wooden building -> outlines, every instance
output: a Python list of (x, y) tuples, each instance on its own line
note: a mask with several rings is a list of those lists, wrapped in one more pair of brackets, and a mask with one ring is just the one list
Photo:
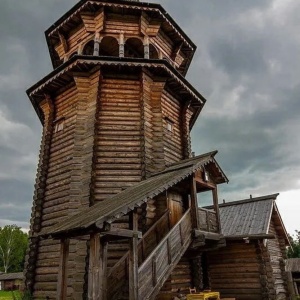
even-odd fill
[(22, 272), (20, 273), (0, 273), (0, 290), (7, 291), (19, 290), (22, 288), (23, 284), (23, 274)]
[[(216, 151), (192, 158), (190, 132), (207, 100), (184, 78), (197, 47), (160, 5), (122, 0), (82, 0), (45, 32), (54, 70), (27, 91), (29, 97), (43, 125), (43, 131), (31, 218), (30, 243), (26, 262), (25, 281), (26, 288), (33, 293), (33, 299), (129, 299), (133, 300), (142, 299), (169, 298), (179, 289), (186, 292), (202, 280), (198, 265), (202, 263), (200, 253), (223, 246), (224, 239), (220, 231), (217, 185), (228, 181), (215, 159)], [(197, 193), (211, 191), (213, 210), (198, 209)]]
[(286, 270), (288, 278), (289, 286), (289, 290), (291, 295), (295, 297), (300, 295), (300, 258), (291, 258), (286, 260)]
[(226, 248), (210, 252), (205, 257), (208, 273), (209, 285), (212, 289), (219, 290), (223, 297), (234, 297), (238, 299), (289, 299), (287, 276), (285, 270), (286, 248), (289, 244), (288, 236), (282, 221), (275, 202), (278, 194), (255, 198), (223, 204), (220, 205), (221, 228), (226, 240)]

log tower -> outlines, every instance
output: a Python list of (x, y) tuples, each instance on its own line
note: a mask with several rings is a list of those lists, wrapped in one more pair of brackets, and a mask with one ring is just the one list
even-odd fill
[[(34, 299), (102, 299), (87, 294), (90, 283), (88, 262), (91, 258), (91, 243), (88, 234), (82, 234), (79, 239), (60, 242), (63, 238), (41, 237), (42, 233), (73, 216), (106, 200), (141, 182), (183, 160), (191, 158), (190, 132), (206, 100), (184, 79), (196, 48), (188, 37), (160, 5), (124, 0), (82, 0), (46, 31), (46, 37), (54, 70), (26, 92), (43, 126), (43, 130), (30, 227), (30, 246), (27, 257), (25, 276), (25, 287), (33, 293)], [(139, 229), (144, 232), (159, 218), (158, 211), (165, 211), (153, 201), (143, 205), (139, 211)], [(129, 245), (125, 240), (110, 243), (108, 250), (108, 267), (113, 266), (128, 249)], [(123, 230), (130, 229), (128, 223), (132, 218), (124, 213), (115, 226)], [(60, 267), (63, 261), (68, 261), (68, 267)]]

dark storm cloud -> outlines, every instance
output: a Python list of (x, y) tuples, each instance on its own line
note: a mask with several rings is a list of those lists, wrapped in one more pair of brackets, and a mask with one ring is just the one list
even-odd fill
[[(187, 0), (161, 0), (160, 2), (196, 44), (198, 48), (187, 77), (191, 82), (208, 100), (206, 105), (193, 131), (193, 148), (198, 154), (218, 148), (220, 152), (217, 158), (230, 180), (230, 184), (220, 188), (220, 198), (233, 199), (243, 198), (252, 194), (257, 195), (300, 188), (297, 180), (300, 176), (300, 155), (297, 150), (300, 146), (298, 135), (300, 128), (298, 117), (300, 110), (300, 64), (299, 55), (300, 51), (299, 20), (300, 2), (290, 0)], [(43, 32), (78, 1), (72, 0), (53, 0), (49, 1), (31, 0), (3, 0), (0, 4), (0, 131), (0, 226), (15, 221), (25, 222), (29, 220), (30, 211), (41, 130), (41, 126), (25, 93), (26, 89), (51, 71), (51, 63)], [(289, 179), (284, 180), (286, 173)]]

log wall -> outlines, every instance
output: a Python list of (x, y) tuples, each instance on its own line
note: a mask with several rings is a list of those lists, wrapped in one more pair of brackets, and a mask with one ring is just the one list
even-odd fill
[(227, 241), (226, 248), (222, 248), (216, 251), (208, 252), (207, 256), (208, 260), (208, 270), (211, 290), (221, 291), (221, 297), (227, 298), (246, 299), (251, 299), (255, 300), (264, 299), (262, 295), (262, 285), (261, 283), (262, 267), (256, 247), (256, 242), (252, 242), (247, 244), (243, 241)]
[(101, 86), (100, 99), (100, 107), (98, 117), (97, 137), (96, 148), (96, 166), (95, 171), (96, 175), (95, 186), (95, 201), (100, 201), (105, 199), (140, 181), (141, 179), (141, 120), (140, 103), (141, 93), (139, 80), (133, 80), (111, 79), (104, 79)]
[[(97, 110), (98, 91), (101, 77), (100, 72), (96, 71), (92, 75), (75, 76), (75, 85), (68, 88), (53, 99), (55, 108), (55, 118), (52, 135), (45, 194), (42, 211), (42, 227), (46, 228), (53, 225), (69, 216), (90, 205), (92, 200), (90, 196), (93, 179), (93, 169), (95, 134), (95, 118)], [(36, 297), (42, 297), (46, 295), (54, 299), (56, 294), (59, 257), (59, 242), (50, 240), (40, 242), (36, 267), (36, 283), (34, 288)], [(87, 243), (85, 239), (79, 241), (73, 241), (70, 245), (70, 253), (68, 261), (68, 299), (82, 299), (83, 286), (85, 282), (84, 277), (86, 272), (85, 267), (87, 252)]]
[(267, 248), (270, 256), (270, 260), (273, 273), (274, 284), (274, 288), (276, 297), (275, 299), (286, 299), (288, 294), (287, 285), (287, 276), (285, 272), (285, 262), (286, 257), (285, 250), (285, 244), (284, 240), (281, 240), (276, 231), (275, 225), (272, 219), (270, 226), (269, 233), (275, 235), (277, 239), (272, 239), (268, 240), (267, 244)]
[[(171, 96), (168, 92), (164, 91), (162, 98), (162, 108), (164, 131), (164, 158), (166, 165), (168, 165), (179, 161), (183, 159), (183, 144), (182, 140), (183, 134), (182, 130), (183, 126), (181, 113), (182, 109), (181, 105), (178, 100)], [(172, 123), (173, 127), (172, 131), (168, 130), (167, 125), (168, 121)]]

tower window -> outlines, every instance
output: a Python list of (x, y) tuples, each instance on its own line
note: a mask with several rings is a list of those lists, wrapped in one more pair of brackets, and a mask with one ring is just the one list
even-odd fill
[(165, 118), (166, 124), (165, 126), (168, 132), (171, 133), (174, 131), (174, 122), (168, 118), (167, 117)]
[(55, 133), (62, 131), (63, 131), (65, 123), (65, 118), (61, 118), (59, 119), (55, 121), (54, 120), (55, 128)]

